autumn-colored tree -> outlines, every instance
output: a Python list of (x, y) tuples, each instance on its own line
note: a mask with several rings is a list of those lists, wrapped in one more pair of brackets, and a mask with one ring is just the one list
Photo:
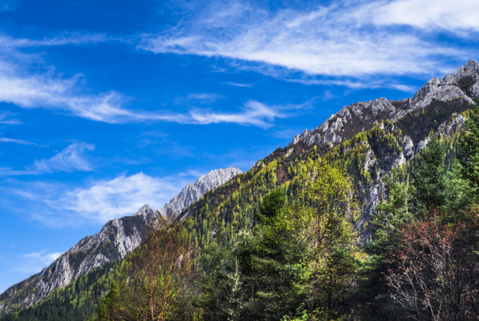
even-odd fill
[(476, 212), (467, 212), (468, 222), (457, 222), (453, 224), (442, 224), (443, 215), (436, 210), (431, 210), (420, 220), (416, 220), (404, 226), (398, 234), (397, 241), (398, 250), (390, 254), (395, 263), (386, 274), (393, 298), (407, 311), (412, 319), (441, 321), (452, 320), (476, 320), (479, 316), (479, 288), (477, 283), (479, 278), (479, 257), (477, 250), (479, 238), (477, 233), (479, 223)]
[(192, 251), (187, 238), (185, 237), (177, 223), (170, 224), (160, 219), (149, 236), (139, 249), (123, 264), (123, 274), (120, 280), (113, 284), (107, 296), (102, 300), (97, 309), (97, 314), (94, 320), (124, 321), (131, 320), (157, 321), (194, 319), (195, 314), (186, 300), (194, 273), (191, 255)]

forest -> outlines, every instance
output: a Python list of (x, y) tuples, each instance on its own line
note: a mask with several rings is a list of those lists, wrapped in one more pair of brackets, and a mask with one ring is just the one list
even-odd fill
[[(21, 320), (234, 320), (279, 320), (283, 321), (344, 320), (477, 320), (479, 316), (479, 206), (479, 107), (475, 104), (469, 111), (457, 110), (467, 117), (466, 130), (447, 137), (438, 131), (434, 117), (445, 117), (442, 112), (433, 114), (428, 111), (408, 119), (420, 125), (420, 131), (410, 133), (416, 142), (428, 137), (428, 145), (414, 158), (382, 177), (381, 172), (390, 165), (384, 155), (393, 155), (401, 149), (400, 143), (411, 126), (405, 121), (395, 126), (388, 119), (326, 152), (316, 148), (295, 148), (291, 157), (286, 157), (287, 149), (280, 149), (245, 173), (206, 195), (188, 209), (190, 215), (183, 221), (158, 218), (147, 239), (134, 253), (122, 261), (109, 264), (75, 280), (72, 284), (51, 294), (47, 299), (28, 308), (2, 317), (0, 321)], [(371, 218), (360, 218), (368, 190), (379, 181), (385, 182), (388, 192)], [(369, 172), (362, 167), (370, 149), (378, 158)]]

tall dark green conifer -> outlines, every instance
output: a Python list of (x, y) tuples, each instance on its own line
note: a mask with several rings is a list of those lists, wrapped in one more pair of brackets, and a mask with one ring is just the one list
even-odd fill
[(460, 141), (460, 146), (462, 150), (462, 154), (460, 158), (460, 162), (462, 166), (462, 175), (465, 179), (469, 180), (474, 187), (479, 188), (479, 105), (475, 104), (473, 107), (472, 112), (470, 116), (466, 121), (467, 131)]
[(428, 210), (429, 208), (434, 207), (439, 208), (445, 204), (446, 188), (446, 169), (444, 161), (445, 157), (445, 152), (444, 148), (433, 133), (430, 138), (427, 148), (423, 150), (419, 156), (419, 164), (413, 173), (413, 185), (416, 190), (416, 199), (419, 212), (420, 211)]

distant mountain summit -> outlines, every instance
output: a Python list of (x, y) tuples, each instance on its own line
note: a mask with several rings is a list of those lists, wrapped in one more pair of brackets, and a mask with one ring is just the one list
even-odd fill
[(232, 167), (228, 167), (230, 168), (214, 170), (205, 175), (202, 176), (193, 184), (188, 183), (182, 190), (182, 191), (175, 196), (159, 210), (160, 214), (171, 219), (175, 217), (194, 202), (204, 195), (209, 191), (218, 187), (229, 181), (233, 176), (243, 173), (238, 168)]
[(145, 205), (134, 215), (108, 221), (103, 227), (99, 233), (86, 237), (62, 255), (49, 266), (45, 268), (39, 273), (7, 289), (0, 297), (0, 316), (3, 312), (7, 312), (12, 308), (24, 308), (44, 299), (50, 293), (58, 288), (66, 286), (76, 278), (88, 272), (97, 267), (102, 266), (108, 262), (124, 258), (140, 245), (146, 235), (149, 225), (160, 216), (165, 216), (169, 219), (174, 219), (182, 211), (209, 191), (227, 182), (233, 177), (242, 172), (238, 168), (230, 167), (226, 169), (214, 170), (202, 176), (193, 184), (188, 184), (160, 210), (153, 210), (149, 205)]

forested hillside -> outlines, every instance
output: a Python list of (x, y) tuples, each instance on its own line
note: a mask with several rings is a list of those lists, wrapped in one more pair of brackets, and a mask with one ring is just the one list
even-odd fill
[(111, 264), (81, 277), (67, 287), (57, 290), (44, 300), (27, 309), (4, 316), (0, 320), (85, 320), (90, 316), (97, 320), (403, 320), (408, 317), (418, 320), (475, 320), (479, 315), (477, 300), (479, 289), (473, 281), (479, 277), (477, 247), (477, 201), (479, 149), (479, 107), (471, 111), (472, 85), (466, 75), (435, 89), (420, 90), (413, 100), (391, 101), (384, 99), (347, 106), (316, 129), (299, 135), (286, 148), (279, 148), (247, 171), (209, 192), (182, 212), (174, 222), (165, 221), (162, 228), (153, 232), (136, 251), (121, 263)]

